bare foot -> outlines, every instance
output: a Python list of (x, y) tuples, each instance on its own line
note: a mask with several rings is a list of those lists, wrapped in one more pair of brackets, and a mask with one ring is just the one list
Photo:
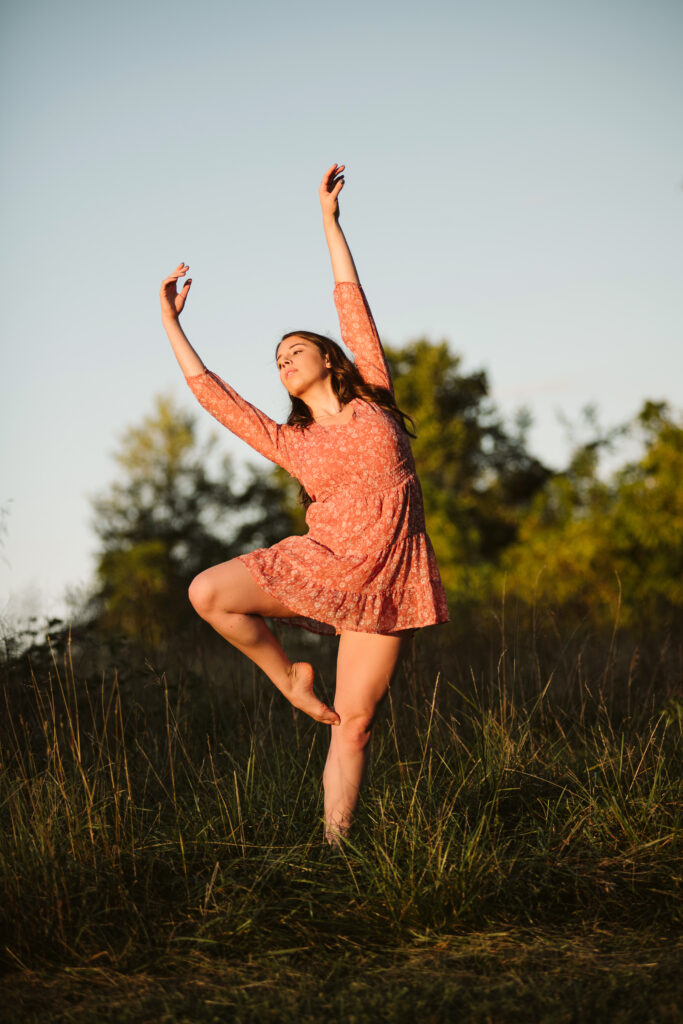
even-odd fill
[(327, 724), (336, 725), (340, 724), (340, 719), (338, 714), (330, 709), (320, 700), (316, 696), (313, 689), (314, 671), (312, 664), (302, 662), (293, 663), (288, 673), (288, 687), (283, 692), (292, 705), (296, 708), (304, 712), (317, 721)]
[(327, 823), (325, 830), (325, 838), (329, 846), (341, 849), (342, 845), (341, 840), (348, 838), (350, 830), (348, 826)]

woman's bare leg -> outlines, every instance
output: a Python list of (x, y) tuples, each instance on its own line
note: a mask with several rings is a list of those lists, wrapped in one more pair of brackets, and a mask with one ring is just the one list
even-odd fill
[(335, 700), (334, 707), (341, 719), (340, 726), (332, 731), (331, 741), (323, 776), (325, 810), (326, 838), (330, 844), (338, 844), (340, 835), (348, 834), (357, 804), (362, 779), (367, 760), (370, 732), (378, 704), (386, 693), (399, 657), (403, 636), (399, 634), (389, 635), (342, 631), (339, 643)]
[(337, 725), (340, 717), (316, 697), (313, 690), (314, 668), (307, 662), (292, 663), (261, 616), (290, 617), (297, 614), (260, 588), (245, 565), (236, 558), (203, 571), (193, 579), (189, 589), (189, 598), (199, 615), (212, 625), (217, 632), (259, 666), (276, 686), (293, 705), (320, 722)]

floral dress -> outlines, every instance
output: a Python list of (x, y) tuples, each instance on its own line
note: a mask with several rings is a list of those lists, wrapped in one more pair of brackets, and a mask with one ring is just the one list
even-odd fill
[[(431, 541), (426, 532), (422, 493), (408, 436), (387, 412), (375, 403), (353, 398), (351, 419), (330, 427), (315, 422), (304, 428), (278, 423), (247, 401), (216, 374), (207, 370), (185, 379), (199, 402), (211, 415), (262, 455), (279, 465), (304, 486), (312, 501), (306, 512), (307, 534), (286, 537), (276, 544), (237, 556), (261, 588), (296, 613), (277, 621), (321, 634), (338, 635), (344, 630), (383, 634), (449, 621), (447, 601)], [(393, 390), (389, 369), (368, 304), (359, 284), (338, 282), (333, 293), (343, 341), (355, 357), (355, 365), (366, 382)]]

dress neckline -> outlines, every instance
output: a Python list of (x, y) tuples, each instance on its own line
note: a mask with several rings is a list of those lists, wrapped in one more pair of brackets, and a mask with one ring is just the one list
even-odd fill
[(352, 413), (346, 421), (335, 424), (329, 424), (325, 425), (314, 420), (313, 425), (319, 428), (326, 430), (330, 429), (334, 430), (339, 429), (348, 425), (356, 418), (357, 410), (355, 403), (358, 399), (354, 398), (347, 404), (353, 407)]

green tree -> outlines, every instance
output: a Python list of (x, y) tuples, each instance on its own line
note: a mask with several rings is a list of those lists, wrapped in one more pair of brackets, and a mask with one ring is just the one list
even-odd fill
[[(555, 476), (536, 497), (520, 526), (517, 543), (507, 550), (501, 565), (508, 575), (508, 587), (529, 603), (540, 601), (560, 609), (564, 617), (587, 618), (606, 627), (617, 620), (636, 632), (657, 631), (680, 615), (683, 605), (683, 429), (665, 403), (646, 402), (638, 415), (627, 425), (576, 448), (567, 470)], [(598, 473), (598, 453), (620, 435), (641, 441), (642, 455), (603, 480)]]
[(595, 619), (613, 614), (618, 591), (617, 581), (606, 557), (606, 536), (609, 531), (608, 519), (612, 501), (611, 487), (598, 476), (601, 443), (592, 441), (576, 447), (572, 455), (567, 469), (554, 475), (536, 495), (520, 523), (516, 543), (508, 548), (501, 561), (501, 571), (506, 577), (506, 589), (517, 594), (529, 605), (539, 600), (563, 609), (565, 616), (572, 612), (581, 619), (589, 612)]
[(287, 494), (274, 474), (245, 465), (245, 482), (238, 488), (232, 457), (223, 455), (216, 475), (211, 475), (208, 468), (219, 437), (214, 431), (203, 446), (196, 440), (196, 417), (175, 406), (171, 399), (158, 395), (153, 413), (126, 431), (114, 456), (122, 475), (105, 494), (93, 497), (93, 526), (101, 544), (96, 566), (97, 588), (95, 602), (101, 626), (111, 631), (119, 632), (146, 643), (157, 643), (164, 635), (183, 628), (193, 614), (188, 602), (187, 588), (194, 574), (252, 548), (272, 545), (290, 530), (293, 516)]
[(432, 541), (444, 583), (451, 594), (472, 597), (485, 594), (494, 568), (506, 548), (516, 540), (520, 520), (534, 496), (550, 477), (552, 472), (526, 450), (529, 415), (522, 411), (513, 430), (507, 429), (490, 399), (487, 377), (483, 371), (462, 375), (461, 358), (451, 352), (446, 342), (435, 344), (421, 338), (400, 349), (385, 345), (399, 407), (415, 419), (418, 437), (411, 442), (423, 493), (428, 532)]
[(615, 499), (610, 518), (610, 545), (623, 590), (624, 620), (631, 627), (646, 624), (648, 629), (678, 622), (683, 608), (683, 421), (676, 421), (670, 407), (664, 402), (658, 403), (647, 401), (632, 424), (632, 431), (644, 441), (644, 453), (640, 459), (625, 466), (615, 477)]

